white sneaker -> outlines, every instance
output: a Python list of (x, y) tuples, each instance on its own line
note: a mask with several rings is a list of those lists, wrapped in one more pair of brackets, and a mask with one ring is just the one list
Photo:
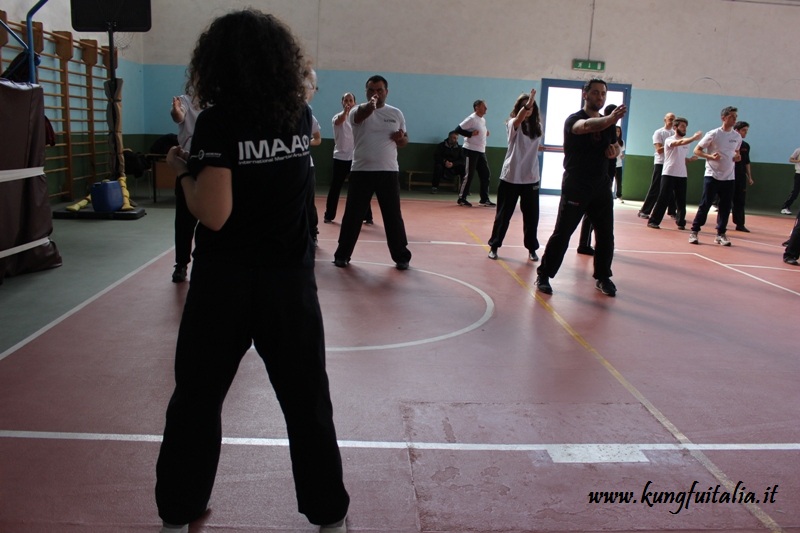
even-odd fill
[(161, 533), (188, 533), (189, 529), (189, 524), (179, 525), (175, 525), (171, 524), (163, 523)]
[(784, 208), (779, 212), (782, 214), (787, 215), (791, 215), (792, 213), (789, 209), (785, 208)]
[(731, 246), (731, 242), (724, 233), (723, 235), (717, 235), (714, 242), (723, 246)]
[(333, 524), (325, 525), (320, 526), (319, 533), (347, 533), (346, 517), (338, 522)]
[(488, 258), (495, 260), (498, 258), (497, 250), (495, 248), (491, 248), (489, 254), (488, 253)]
[(691, 244), (699, 244), (699, 241), (697, 232), (692, 231), (689, 236), (688, 242)]

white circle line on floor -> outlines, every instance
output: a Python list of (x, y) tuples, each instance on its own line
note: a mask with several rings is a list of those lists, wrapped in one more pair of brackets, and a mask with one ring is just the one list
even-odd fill
[[(489, 320), (494, 312), (495, 306), (493, 301), (489, 295), (478, 287), (464, 281), (444, 274), (412, 267), (407, 273), (412, 274), (417, 272), (440, 277), (462, 285), (477, 293), (484, 300), (485, 308), (483, 315), (473, 323), (461, 329), (445, 334), (427, 338), (397, 343), (379, 345), (343, 347), (335, 346), (326, 346), (326, 352), (371, 351), (412, 347), (437, 342), (454, 338), (479, 328)], [(359, 264), (390, 267), (395, 269), (394, 265), (382, 263), (359, 261), (350, 264)]]

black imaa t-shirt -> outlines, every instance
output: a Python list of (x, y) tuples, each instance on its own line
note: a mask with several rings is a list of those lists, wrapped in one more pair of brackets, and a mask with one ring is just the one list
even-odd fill
[(617, 142), (615, 125), (599, 132), (580, 135), (572, 133), (572, 127), (579, 120), (585, 120), (591, 118), (583, 109), (567, 117), (564, 127), (564, 180), (576, 180), (580, 182), (595, 184), (610, 184), (609, 167), (609, 159), (605, 153), (608, 146)]
[(310, 174), (311, 109), (307, 107), (292, 134), (278, 136), (271, 127), (255, 123), (252, 117), (239, 115), (218, 105), (206, 109), (198, 117), (193, 138), (189, 169), (195, 177), (207, 166), (229, 168), (232, 173), (233, 202), (230, 217), (219, 231), (213, 231), (199, 223), (196, 230), (194, 257), (198, 260), (220, 261), (280, 268), (314, 267), (313, 245), (309, 233), (306, 209), (306, 200)]

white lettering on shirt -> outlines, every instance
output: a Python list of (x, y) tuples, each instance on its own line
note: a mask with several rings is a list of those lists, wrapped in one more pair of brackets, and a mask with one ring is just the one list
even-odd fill
[(291, 143), (291, 147), (287, 146), (282, 139), (265, 139), (258, 141), (241, 141), (238, 144), (239, 158), (239, 165), (260, 164), (281, 161), (286, 159), (308, 155), (310, 144), (310, 138), (306, 135), (293, 135)]

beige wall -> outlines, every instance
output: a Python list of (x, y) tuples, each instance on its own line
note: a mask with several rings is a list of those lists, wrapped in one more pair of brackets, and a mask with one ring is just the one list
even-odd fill
[[(271, 12), (285, 20), (302, 39), (320, 69), (374, 71), (537, 80), (546, 77), (581, 80), (586, 75), (571, 70), (571, 59), (589, 57), (607, 61), (606, 80), (631, 84), (642, 89), (784, 99), (795, 99), (800, 88), (800, 64), (792, 39), (800, 23), (800, 3), (782, 5), (724, 0), (461, 0), (249, 0), (152, 0), (152, 30), (143, 41), (138, 34), (122, 53), (127, 59), (148, 64), (184, 65), (197, 35), (213, 18), (229, 10), (251, 6)], [(35, 17), (53, 28), (69, 29), (69, 0), (50, 0)], [(11, 20), (23, 20), (32, 2), (28, 0), (12, 0), (5, 8)]]

